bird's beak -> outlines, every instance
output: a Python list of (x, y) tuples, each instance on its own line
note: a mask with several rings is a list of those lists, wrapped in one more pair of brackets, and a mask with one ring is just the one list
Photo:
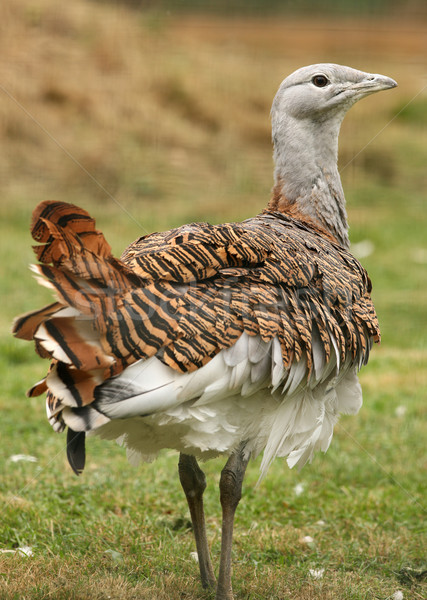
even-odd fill
[(358, 91), (364, 96), (375, 92), (393, 88), (397, 86), (397, 82), (391, 78), (378, 74), (370, 74), (366, 73), (366, 76), (360, 81), (352, 85), (351, 87), (354, 91)]

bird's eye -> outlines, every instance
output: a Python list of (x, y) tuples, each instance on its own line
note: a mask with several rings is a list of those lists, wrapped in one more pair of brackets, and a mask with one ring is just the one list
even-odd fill
[(312, 83), (317, 87), (325, 87), (329, 82), (329, 81), (326, 76), (322, 75), (317, 75), (312, 78)]

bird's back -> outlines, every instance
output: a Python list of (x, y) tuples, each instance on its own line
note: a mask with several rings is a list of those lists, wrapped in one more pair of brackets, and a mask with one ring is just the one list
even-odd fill
[(379, 340), (378, 324), (370, 296), (370, 282), (364, 269), (350, 254), (313, 227), (281, 213), (267, 211), (245, 222), (216, 225), (200, 223), (142, 237), (127, 248), (120, 261), (111, 256), (109, 247), (84, 210), (60, 203), (45, 203), (36, 209), (32, 236), (45, 244), (38, 247), (39, 272), (58, 297), (59, 303), (21, 318), (14, 327), (17, 337), (34, 338), (40, 354), (54, 358), (47, 379), (33, 388), (32, 395), (47, 390), (50, 421), (58, 431), (67, 425), (74, 431), (95, 431), (106, 438), (122, 438), (132, 454), (153, 455), (164, 446), (208, 456), (222, 452), (229, 453), (243, 440), (251, 440), (247, 449), (255, 455), (266, 448), (265, 465), (276, 455), (293, 455), (293, 463), (303, 464), (317, 447), (327, 448), (338, 412), (355, 412), (362, 398), (354, 371), (367, 361), (372, 340)]

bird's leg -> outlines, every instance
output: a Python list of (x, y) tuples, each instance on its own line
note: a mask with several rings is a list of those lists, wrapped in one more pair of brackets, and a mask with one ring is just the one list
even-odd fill
[(233, 600), (233, 595), (231, 581), (231, 552), (235, 511), (241, 498), (242, 485), (249, 458), (244, 456), (244, 444), (242, 444), (230, 457), (221, 473), (220, 484), (220, 497), (223, 518), (222, 525), (221, 555), (216, 600)]
[(206, 479), (194, 456), (188, 455), (181, 453), (179, 459), (179, 465), (178, 465), (180, 481), (186, 496), (190, 512), (196, 544), (200, 572), (202, 585), (205, 588), (216, 586), (216, 581), (210, 557), (206, 533), (203, 503), (203, 494), (206, 487)]

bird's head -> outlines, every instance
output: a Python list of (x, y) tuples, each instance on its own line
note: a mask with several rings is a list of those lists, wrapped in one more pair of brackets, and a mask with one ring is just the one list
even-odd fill
[(274, 99), (271, 112), (275, 167), (275, 186), (269, 207), (275, 210), (289, 211), (319, 224), (334, 235), (341, 245), (348, 247), (348, 229), (345, 208), (345, 200), (337, 167), (338, 153), (338, 137), (341, 123), (346, 113), (353, 104), (369, 94), (395, 87), (397, 82), (382, 75), (366, 73), (349, 67), (326, 63), (313, 65), (301, 68), (290, 75), (283, 81)]
[(273, 122), (281, 119), (286, 116), (299, 120), (304, 119), (315, 121), (322, 121), (336, 117), (341, 121), (349, 108), (356, 102), (369, 94), (395, 87), (397, 83), (392, 79), (383, 75), (367, 73), (345, 66), (326, 63), (308, 66), (299, 69), (287, 77), (282, 83), (275, 97), (272, 108), (272, 116)]

